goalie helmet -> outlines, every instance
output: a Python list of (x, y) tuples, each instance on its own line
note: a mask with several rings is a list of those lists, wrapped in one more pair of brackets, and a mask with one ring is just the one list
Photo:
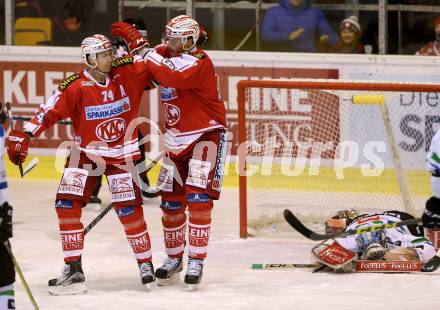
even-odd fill
[(185, 47), (184, 50), (187, 51), (191, 50), (196, 44), (200, 35), (200, 28), (198, 23), (193, 19), (189, 16), (185, 15), (180, 15), (170, 20), (166, 26), (165, 35), (163, 39), (163, 43), (165, 44), (169, 41), (172, 40), (180, 39), (183, 47), (187, 43), (188, 39), (192, 39), (193, 43), (190, 47)]
[[(93, 69), (97, 68), (97, 61), (96, 56), (97, 54), (105, 51), (112, 50), (113, 47), (111, 42), (105, 35), (95, 34), (84, 39), (81, 44), (81, 55), (84, 64)], [(86, 56), (88, 56), (93, 60), (94, 64), (93, 66), (89, 61), (89, 58)]]
[(327, 234), (332, 233), (338, 233), (344, 231), (350, 221), (359, 216), (359, 210), (353, 209), (351, 210), (343, 210), (339, 211), (333, 216), (325, 222), (325, 230)]

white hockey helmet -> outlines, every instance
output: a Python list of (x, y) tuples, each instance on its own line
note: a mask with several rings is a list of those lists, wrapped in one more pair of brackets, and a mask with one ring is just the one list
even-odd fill
[(192, 49), (196, 44), (200, 35), (200, 27), (198, 23), (193, 19), (189, 16), (185, 15), (180, 15), (175, 17), (168, 22), (166, 26), (166, 30), (164, 39), (165, 43), (169, 40), (176, 39), (180, 39), (183, 46), (184, 46), (189, 38), (191, 38), (194, 44), (189, 47), (185, 47), (184, 50), (188, 51)]
[[(81, 44), (81, 56), (83, 60), (83, 63), (93, 69), (97, 67), (96, 55), (101, 52), (107, 51), (113, 49), (112, 43), (105, 35), (95, 34), (84, 39)], [(87, 54), (94, 62), (94, 65), (90, 64)]]

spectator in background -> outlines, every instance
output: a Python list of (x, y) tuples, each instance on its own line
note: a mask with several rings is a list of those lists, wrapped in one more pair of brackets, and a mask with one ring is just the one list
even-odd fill
[(85, 35), (84, 31), (84, 24), (87, 20), (87, 16), (88, 8), (86, 2), (83, 0), (68, 0), (64, 5), (62, 10), (60, 14), (54, 18), (53, 22), (54, 26), (54, 31), (53, 40), (55, 45), (73, 46), (77, 46), (81, 42)]
[(361, 35), (361, 27), (358, 18), (355, 16), (350, 16), (342, 21), (340, 25), (340, 41), (334, 46), (324, 50), (328, 51), (326, 52), (341, 53), (369, 54), (371, 54), (373, 48), (369, 45), (364, 45), (359, 42)]
[(440, 54), (440, 16), (435, 19), (434, 23), (435, 35), (435, 40), (427, 43), (421, 48), (416, 52), (416, 55), (427, 56), (439, 56)]
[(264, 42), (271, 45), (271, 49), (298, 52), (318, 52), (317, 44), (333, 46), (338, 42), (337, 36), (334, 32), (320, 9), (310, 7), (311, 0), (279, 0), (279, 5), (271, 8), (267, 12), (264, 18), (262, 28), (262, 34)]

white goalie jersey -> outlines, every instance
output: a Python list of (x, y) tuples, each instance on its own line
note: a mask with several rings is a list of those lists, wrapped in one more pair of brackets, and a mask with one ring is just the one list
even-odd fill
[[(422, 235), (418, 236), (413, 235), (410, 230), (406, 225), (401, 227), (388, 229), (383, 231), (384, 237), (385, 247), (387, 251), (400, 248), (404, 248), (412, 250), (416, 252), (419, 260), (423, 262), (427, 261), (435, 255), (435, 249), (432, 243)], [(402, 221), (398, 212), (387, 212), (383, 213), (370, 215), (364, 215), (356, 218), (345, 228), (348, 230), (381, 225), (398, 222)], [(359, 239), (357, 234), (343, 238), (337, 238), (336, 242), (343, 247), (351, 252), (357, 253), (360, 258), (363, 254)]]

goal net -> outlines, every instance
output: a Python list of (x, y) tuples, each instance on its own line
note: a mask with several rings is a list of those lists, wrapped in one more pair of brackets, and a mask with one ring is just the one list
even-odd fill
[(324, 228), (324, 221), (340, 210), (358, 209), (361, 213), (399, 210), (420, 216), (426, 200), (430, 195), (429, 173), (425, 169), (425, 157), (432, 138), (440, 122), (440, 85), (430, 84), (325, 80), (247, 80), (238, 82), (238, 148), (240, 200), (240, 236), (257, 235), (284, 235), (292, 231), (281, 215), (286, 207), (316, 229)]

